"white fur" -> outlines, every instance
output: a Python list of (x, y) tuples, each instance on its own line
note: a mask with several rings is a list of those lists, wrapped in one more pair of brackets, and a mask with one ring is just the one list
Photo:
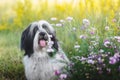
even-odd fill
[[(37, 53), (34, 53), (30, 58), (27, 56), (24, 57), (23, 62), (24, 63), (26, 76), (28, 80), (56, 80), (56, 75), (54, 73), (55, 70), (62, 70), (62, 67), (63, 69), (66, 65), (67, 67), (67, 64), (62, 62), (61, 59), (57, 58), (58, 57), (51, 58), (48, 56), (46, 52), (41, 52)], [(58, 54), (60, 55), (59, 52)]]

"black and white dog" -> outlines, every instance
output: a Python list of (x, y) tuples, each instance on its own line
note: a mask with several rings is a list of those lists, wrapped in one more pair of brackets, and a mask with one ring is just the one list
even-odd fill
[(55, 73), (53, 73), (57, 70), (61, 70), (65, 67), (66, 67), (69, 62), (69, 60), (65, 54), (62, 50), (57, 39), (56, 38), (55, 30), (54, 29), (47, 21), (42, 20), (40, 21), (31, 23), (22, 33), (21, 40), (21, 49), (25, 51), (25, 56), (24, 54), (23, 62), (25, 69), (25, 73), (27, 80), (57, 80), (56, 77)]

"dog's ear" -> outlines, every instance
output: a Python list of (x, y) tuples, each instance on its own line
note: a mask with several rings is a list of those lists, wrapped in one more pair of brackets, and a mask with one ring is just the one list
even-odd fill
[(29, 33), (30, 27), (32, 25), (29, 25), (28, 28), (27, 28), (22, 32), (21, 41), (21, 50), (25, 50), (26, 44), (26, 40)]
[(31, 24), (22, 32), (21, 41), (21, 50), (24, 50), (25, 51), (25, 55), (26, 55), (30, 56), (33, 52), (33, 40), (32, 36), (30, 32)]

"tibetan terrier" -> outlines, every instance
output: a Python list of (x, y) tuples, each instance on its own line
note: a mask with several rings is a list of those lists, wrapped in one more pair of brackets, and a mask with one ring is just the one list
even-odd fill
[(56, 34), (54, 28), (46, 21), (42, 20), (40, 21), (31, 23), (22, 33), (21, 40), (21, 50), (24, 50), (25, 54), (24, 55), (23, 62), (25, 70), (25, 73), (27, 80), (57, 80), (55, 73), (56, 70), (61, 70), (69, 64), (69, 60), (65, 54), (62, 50), (58, 41), (56, 38)]

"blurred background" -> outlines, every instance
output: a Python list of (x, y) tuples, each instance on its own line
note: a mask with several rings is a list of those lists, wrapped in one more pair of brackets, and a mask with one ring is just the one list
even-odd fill
[(116, 18), (119, 18), (116, 16), (120, 15), (120, 0), (0, 0), (0, 30), (4, 30), (7, 29), (12, 30), (12, 29), (16, 30), (17, 29), (22, 29), (20, 28), (24, 27), (30, 23), (30, 22), (38, 20), (43, 19), (49, 20), (50, 18), (55, 17), (59, 19), (63, 19), (69, 16), (71, 16), (75, 18), (80, 20), (84, 18), (88, 18), (92, 21), (100, 21), (101, 17), (107, 18), (109, 20)]

